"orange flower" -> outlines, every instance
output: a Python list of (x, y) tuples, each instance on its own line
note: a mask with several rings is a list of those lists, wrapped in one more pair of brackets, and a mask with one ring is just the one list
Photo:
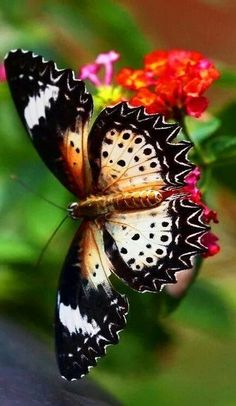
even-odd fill
[(144, 88), (152, 84), (153, 82), (152, 78), (153, 74), (140, 69), (141, 70), (136, 70), (128, 68), (124, 68), (117, 74), (116, 79), (118, 83), (122, 84), (122, 86), (127, 88), (131, 90), (137, 90), (141, 88)]
[(131, 105), (144, 105), (149, 112), (161, 113), (168, 117), (176, 118), (180, 114), (187, 114), (195, 117), (199, 117), (207, 107), (209, 101), (202, 95), (219, 76), (219, 73), (212, 63), (199, 52), (180, 50), (172, 50), (170, 51), (155, 51), (145, 56), (143, 69), (135, 70), (129, 68), (125, 68), (120, 71), (116, 78), (117, 82), (122, 86), (130, 90), (135, 91), (135, 93), (130, 99)]
[(161, 98), (157, 96), (154, 92), (152, 92), (147, 88), (142, 88), (130, 99), (130, 103), (134, 106), (138, 106), (143, 105), (146, 107), (147, 112), (152, 114), (153, 113), (157, 112), (161, 113), (164, 109), (165, 111), (165, 106)]
[(148, 71), (152, 72), (157, 76), (159, 76), (165, 71), (167, 63), (168, 57), (168, 51), (155, 51), (146, 55), (144, 58), (144, 62), (145, 70)]

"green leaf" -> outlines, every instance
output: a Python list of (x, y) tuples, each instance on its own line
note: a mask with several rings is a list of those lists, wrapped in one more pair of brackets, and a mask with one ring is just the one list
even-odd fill
[(229, 88), (235, 87), (236, 89), (236, 71), (234, 70), (229, 69), (231, 68), (222, 67), (220, 70), (221, 75), (219, 79), (217, 80), (216, 84), (221, 87), (231, 87)]
[[(219, 142), (216, 141), (217, 145), (212, 141), (214, 145), (210, 145), (209, 144), (209, 149), (213, 146), (213, 149), (217, 149), (217, 157), (213, 156), (212, 158), (215, 159), (216, 158), (220, 160), (216, 163), (224, 163), (224, 165), (215, 165), (211, 168), (213, 169), (212, 174), (215, 179), (216, 179), (218, 184), (222, 184), (224, 188), (226, 187), (235, 192), (236, 190), (236, 184), (234, 176), (232, 176), (236, 171), (235, 148), (234, 151), (235, 152), (227, 150), (232, 141), (235, 147), (236, 129), (236, 120), (234, 119), (236, 110), (236, 102), (235, 100), (228, 104), (219, 112), (218, 116), (221, 121), (221, 126), (217, 131), (214, 137), (215, 138), (221, 137)], [(224, 145), (226, 142), (226, 153), (231, 155), (227, 157), (227, 160), (222, 160), (221, 156), (219, 157), (220, 152), (219, 150), (221, 142), (222, 144), (222, 153), (225, 148)], [(233, 141), (228, 140), (229, 136)], [(205, 148), (208, 148), (207, 144)]]
[[(236, 108), (236, 101), (234, 101), (227, 105), (223, 110), (219, 112), (218, 116), (214, 124), (214, 119), (212, 125), (210, 129), (210, 136), (204, 138), (204, 128), (203, 131), (203, 135), (200, 135), (201, 142), (200, 143), (200, 147), (204, 156), (204, 162), (207, 164), (214, 164), (221, 165), (236, 159), (236, 124), (234, 119)], [(197, 145), (199, 145), (197, 136), (196, 138)], [(194, 141), (194, 136), (191, 135)]]
[(212, 136), (219, 128), (221, 124), (221, 122), (219, 118), (212, 116), (210, 116), (208, 120), (203, 120), (195, 119), (190, 117), (186, 117), (186, 123), (190, 136), (191, 134), (191, 139), (195, 142), (201, 143), (203, 142)]
[(7, 83), (5, 82), (1, 82), (0, 85), (0, 102), (3, 103), (8, 97), (8, 92), (9, 94)]
[(235, 160), (236, 158), (236, 136), (224, 135), (223, 135), (210, 140), (207, 144), (206, 147), (206, 151), (207, 159), (208, 163), (214, 163), (220, 165), (224, 164), (226, 160), (227, 161)]
[(78, 48), (83, 49), (88, 53), (88, 49), (95, 57), (97, 53), (113, 48), (121, 53), (122, 62), (132, 64), (134, 67), (141, 63), (144, 54), (151, 50), (152, 46), (148, 39), (140, 29), (133, 16), (129, 11), (127, 7), (121, 5), (111, 0), (98, 1), (84, 0), (79, 2), (75, 0), (68, 2), (46, 2), (44, 6), (45, 12), (55, 25), (65, 30), (74, 38), (77, 43)]
[(236, 133), (236, 123), (235, 119), (236, 105), (236, 100), (235, 100), (225, 106), (224, 107), (219, 113), (218, 116), (221, 121), (221, 125), (217, 132), (217, 135), (232, 134), (233, 134), (234, 137)]
[(220, 291), (212, 285), (205, 280), (198, 280), (192, 286), (188, 294), (182, 302), (182, 304), (176, 311), (173, 316), (176, 320), (181, 321), (192, 327), (211, 332), (215, 332), (217, 334), (230, 335), (232, 332), (231, 317), (232, 317), (229, 305)]
[(231, 191), (235, 193), (236, 193), (236, 185), (235, 178), (234, 174), (236, 173), (236, 158), (234, 161), (228, 162), (223, 166), (219, 166), (215, 165), (212, 169), (212, 175), (215, 180), (219, 186), (223, 186), (223, 188), (227, 188)]
[(37, 251), (33, 249), (32, 245), (28, 244), (27, 242), (22, 240), (18, 240), (12, 237), (8, 239), (4, 237), (0, 237), (0, 252), (1, 262), (4, 263), (20, 263), (24, 262), (31, 263), (34, 261), (37, 256)]

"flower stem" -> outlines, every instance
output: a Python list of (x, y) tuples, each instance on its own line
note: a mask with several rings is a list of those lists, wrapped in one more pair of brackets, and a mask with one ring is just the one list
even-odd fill
[(198, 162), (201, 167), (206, 167), (207, 165), (207, 163), (204, 157), (204, 154), (201, 147), (198, 142), (193, 142), (193, 141), (189, 132), (186, 125), (185, 120), (185, 113), (180, 109), (178, 109), (175, 113), (175, 114), (174, 118), (178, 121), (182, 129), (182, 133), (184, 134), (185, 139), (189, 141), (193, 144), (198, 158)]

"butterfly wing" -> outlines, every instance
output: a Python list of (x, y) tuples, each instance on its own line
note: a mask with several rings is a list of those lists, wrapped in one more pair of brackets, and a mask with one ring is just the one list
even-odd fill
[(141, 291), (158, 291), (165, 283), (176, 283), (175, 272), (192, 267), (194, 256), (205, 251), (200, 239), (207, 230), (202, 220), (202, 209), (188, 198), (177, 194), (185, 184), (185, 177), (192, 170), (193, 166), (187, 159), (187, 153), (192, 144), (186, 141), (172, 142), (180, 130), (179, 125), (165, 123), (162, 116), (146, 114), (143, 107), (134, 108), (129, 106), (125, 101), (115, 106), (107, 108), (101, 112), (93, 126), (88, 139), (88, 150), (92, 173), (94, 190), (107, 194), (113, 193), (146, 189), (158, 189), (162, 191), (168, 191), (169, 197), (164, 199), (157, 207), (150, 209), (142, 209), (125, 212), (116, 211), (106, 216), (105, 222), (104, 243), (106, 252), (113, 266), (115, 273), (132, 288)]
[(201, 243), (201, 238), (208, 229), (204, 223), (202, 217), (203, 209), (184, 196), (172, 195), (161, 203), (159, 206), (151, 209), (124, 213), (120, 213), (114, 212), (107, 217), (105, 225), (104, 242), (106, 252), (114, 268), (116, 274), (126, 283), (132, 288), (141, 292), (148, 291), (160, 291), (163, 284), (170, 283), (176, 283), (175, 274), (178, 271), (188, 269), (193, 266), (193, 259), (195, 255), (205, 252), (205, 248)]
[(175, 189), (184, 185), (184, 178), (190, 172), (193, 167), (188, 160), (186, 155), (192, 144), (184, 140), (178, 143), (172, 143), (173, 138), (177, 135), (181, 128), (178, 125), (165, 123), (162, 116), (146, 114), (143, 107), (134, 108), (129, 106), (127, 102), (122, 102), (115, 106), (104, 109), (100, 114), (94, 124), (90, 132), (88, 139), (88, 150), (95, 191), (99, 191), (108, 194), (114, 192), (119, 192), (138, 189), (143, 187), (148, 188), (171, 189)]
[(125, 327), (126, 321), (125, 317), (128, 311), (128, 303), (125, 297), (117, 293), (111, 286), (108, 279), (112, 266), (104, 251), (103, 238), (103, 233), (93, 221), (83, 221), (73, 241), (64, 265), (59, 286), (56, 313), (56, 346), (59, 368), (62, 375), (69, 380), (78, 379), (88, 372), (91, 367), (96, 365), (96, 360), (105, 354), (106, 345), (118, 343), (118, 333)]
[(74, 78), (74, 73), (68, 69), (59, 70), (53, 61), (46, 62), (43, 58), (28, 51), (16, 50), (9, 53), (5, 60), (5, 65), (8, 83), (19, 115), (32, 140), (34, 145), (44, 162), (59, 180), (73, 193), (80, 197), (84, 195), (90, 182), (87, 158), (87, 125), (92, 112), (93, 105), (91, 96), (86, 90), (84, 83)]

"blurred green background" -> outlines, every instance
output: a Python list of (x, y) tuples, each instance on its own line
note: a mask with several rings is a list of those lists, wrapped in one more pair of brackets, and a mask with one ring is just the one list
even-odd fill
[[(222, 123), (213, 128), (211, 141), (217, 145), (218, 160), (222, 164), (213, 167), (207, 195), (209, 205), (219, 212), (220, 224), (213, 230), (220, 236), (221, 252), (217, 256), (206, 260), (199, 277), (182, 301), (164, 295), (136, 294), (119, 285), (120, 290), (128, 294), (130, 301), (130, 310), (127, 329), (122, 333), (120, 345), (109, 349), (107, 357), (99, 361), (99, 366), (90, 372), (90, 377), (98, 382), (125, 405), (203, 405), (213, 404), (230, 406), (236, 404), (236, 310), (235, 244), (236, 238), (235, 174), (236, 170), (236, 126), (235, 121), (236, 99), (236, 50), (233, 41), (235, 28), (236, 8), (234, 1), (193, 0), (161, 2), (153, 0), (124, 2), (108, 0), (78, 1), (2, 0), (0, 7), (0, 63), (7, 51), (18, 47), (32, 50), (56, 61), (60, 67), (71, 67), (76, 70), (83, 64), (93, 61), (98, 53), (114, 49), (121, 53), (120, 66), (141, 67), (143, 55), (154, 49), (179, 47), (201, 51), (208, 57), (214, 59), (222, 70), (222, 77), (210, 94), (210, 110)], [(17, 117), (6, 84), (0, 83), (0, 206), (1, 210), (0, 225), (0, 313), (12, 319), (46, 342), (53, 348), (53, 324), (54, 302), (60, 268), (77, 225), (71, 221), (64, 224), (50, 245), (39, 267), (34, 267), (43, 246), (62, 218), (63, 213), (25, 190), (9, 177), (14, 173), (39, 193), (65, 207), (73, 199), (44, 166), (31, 145)], [(221, 141), (228, 143), (221, 160)], [(178, 303), (176, 310), (166, 317)]]

